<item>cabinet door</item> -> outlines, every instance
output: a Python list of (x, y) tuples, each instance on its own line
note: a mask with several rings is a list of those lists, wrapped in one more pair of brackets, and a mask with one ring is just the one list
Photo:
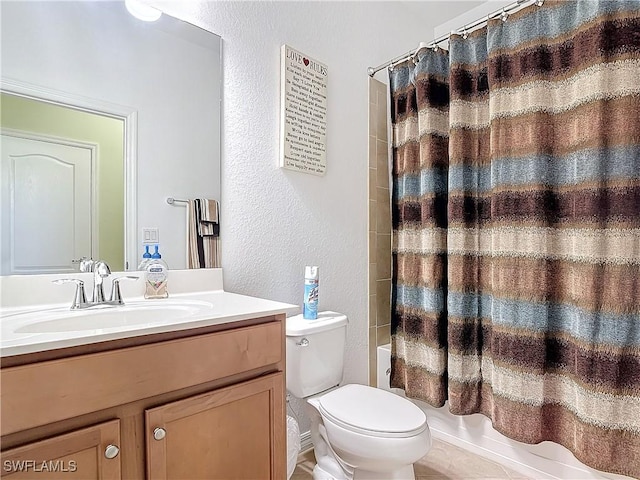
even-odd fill
[(2, 478), (13, 480), (37, 479), (41, 480), (115, 480), (121, 478), (119, 444), (120, 446), (120, 423), (118, 419), (107, 422), (12, 449), (2, 452)]
[(158, 480), (208, 479), (231, 480), (280, 480), (286, 478), (286, 454), (284, 388), (282, 372), (263, 377), (168, 404), (146, 411), (147, 447), (147, 470), (149, 479)]

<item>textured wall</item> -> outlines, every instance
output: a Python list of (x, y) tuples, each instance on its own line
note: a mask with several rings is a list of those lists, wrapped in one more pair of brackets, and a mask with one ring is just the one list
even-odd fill
[[(431, 39), (435, 25), (465, 10), (469, 5), (462, 2), (425, 2), (423, 19), (403, 9), (405, 3), (385, 2), (237, 2), (179, 3), (152, 1), (166, 11), (221, 35), (223, 43), (222, 220), (224, 227), (222, 254), (226, 290), (299, 304), (302, 300), (304, 265), (320, 265), (320, 310), (332, 309), (347, 314), (349, 321), (345, 382), (368, 383), (368, 188), (368, 79), (366, 68), (383, 62)], [(324, 178), (278, 169), (280, 46), (286, 43), (328, 66), (327, 172)], [(304, 420), (301, 431), (309, 427)]]

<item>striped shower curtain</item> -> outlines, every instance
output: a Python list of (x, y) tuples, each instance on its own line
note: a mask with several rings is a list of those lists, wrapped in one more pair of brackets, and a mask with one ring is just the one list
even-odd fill
[(546, 0), (542, 6), (531, 6), (468, 35), (451, 37), (449, 52), (424, 49), (413, 59), (395, 67), (390, 75), (393, 131), (393, 200), (392, 385), (437, 407), (447, 402), (451, 413), (463, 415), (479, 412), (489, 417), (496, 429), (509, 437), (529, 444), (550, 440), (568, 447), (579, 460), (596, 469), (640, 477), (640, 1), (556, 1)]

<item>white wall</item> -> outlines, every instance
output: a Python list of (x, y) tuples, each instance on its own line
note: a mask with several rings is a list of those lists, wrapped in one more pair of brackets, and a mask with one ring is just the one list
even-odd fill
[(438, 37), (442, 35), (447, 34), (452, 31), (461, 31), (461, 27), (462, 27), (497, 11), (513, 3), (513, 0), (488, 0), (466, 11), (461, 14), (446, 21), (436, 26), (434, 30), (434, 36)]
[[(223, 40), (223, 123), (222, 208), (224, 231), (222, 254), (226, 290), (298, 304), (302, 301), (304, 265), (320, 265), (320, 307), (348, 314), (349, 320), (345, 382), (368, 383), (367, 321), (368, 163), (368, 88), (367, 67), (380, 64), (417, 46), (418, 41), (431, 41), (435, 25), (465, 10), (470, 5), (459, 2), (424, 2), (424, 16), (420, 18), (408, 12), (400, 2), (237, 2), (179, 3), (152, 1), (167, 11), (220, 35)], [(286, 44), (328, 65), (327, 172), (324, 178), (278, 169), (280, 47)]]
[[(165, 197), (203, 197), (220, 198), (219, 134), (220, 64), (218, 51), (204, 47), (200, 37), (190, 37), (189, 42), (176, 34), (175, 20), (165, 16), (159, 23), (148, 24), (134, 18), (126, 12), (123, 5), (110, 2), (46, 2), (2, 2), (0, 6), (2, 15), (2, 77), (113, 104), (129, 107), (138, 112), (138, 146), (137, 218), (139, 227), (158, 227), (160, 232), (161, 252), (171, 268), (184, 268), (186, 255), (186, 212), (184, 207), (172, 207), (166, 204)], [(142, 252), (141, 244), (136, 242), (138, 250), (133, 257), (134, 269)], [(214, 42), (214, 47), (218, 45), (217, 37), (208, 35)]]

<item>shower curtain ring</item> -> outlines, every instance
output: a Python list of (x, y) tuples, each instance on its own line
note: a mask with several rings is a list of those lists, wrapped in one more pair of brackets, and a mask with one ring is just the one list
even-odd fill
[(509, 15), (508, 14), (503, 7), (500, 17), (503, 22), (506, 22), (508, 18)]
[(544, 0), (537, 0), (536, 3), (537, 6), (540, 7), (544, 4)]
[(463, 27), (462, 37), (465, 41), (468, 37), (468, 33), (466, 29), (466, 27)]
[(410, 57), (413, 64), (416, 65), (419, 63), (419, 59), (417, 59), (417, 56), (413, 55)]
[(391, 63), (388, 67), (389, 72), (393, 72), (394, 68), (394, 65), (392, 64)]

